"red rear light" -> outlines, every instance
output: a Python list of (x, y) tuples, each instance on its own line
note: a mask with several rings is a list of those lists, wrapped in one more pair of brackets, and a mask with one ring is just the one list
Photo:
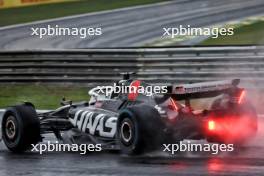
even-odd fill
[(215, 130), (215, 122), (212, 120), (211, 119), (208, 123), (208, 130), (212, 131)]
[(173, 110), (178, 111), (178, 108), (174, 100), (172, 98), (170, 99), (171, 103), (171, 106), (168, 106)]
[(238, 104), (241, 104), (244, 98), (245, 94), (245, 90), (243, 90), (240, 95), (239, 97)]

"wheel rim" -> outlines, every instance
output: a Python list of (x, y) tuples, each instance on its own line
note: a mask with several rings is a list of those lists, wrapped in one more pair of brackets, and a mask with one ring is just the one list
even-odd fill
[(9, 117), (8, 117), (6, 122), (5, 129), (6, 134), (9, 139), (14, 139), (16, 132), (16, 126), (14, 120), (13, 122), (13, 118), (15, 117), (11, 116)]
[(121, 136), (123, 140), (127, 143), (131, 141), (132, 137), (132, 129), (131, 124), (127, 123), (129, 122), (124, 122), (121, 127)]

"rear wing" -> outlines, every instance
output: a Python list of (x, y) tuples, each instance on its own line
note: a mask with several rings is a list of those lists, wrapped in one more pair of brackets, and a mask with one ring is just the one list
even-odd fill
[(224, 93), (226, 93), (230, 94), (234, 92), (238, 89), (237, 86), (240, 82), (240, 80), (238, 79), (232, 79), (234, 80), (217, 81), (188, 84), (176, 85), (171, 85), (169, 88), (169, 93), (174, 99), (179, 100), (189, 99), (200, 98), (214, 97)]

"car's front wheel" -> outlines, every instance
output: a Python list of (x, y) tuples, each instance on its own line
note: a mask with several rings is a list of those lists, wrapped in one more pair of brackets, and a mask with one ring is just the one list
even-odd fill
[(19, 105), (8, 108), (5, 112), (3, 116), (2, 123), (2, 137), (5, 144), (8, 149), (14, 152), (23, 152), (31, 148), (31, 144), (35, 144), (39, 142), (41, 138), (40, 137), (40, 122), (37, 116), (37, 114), (34, 108), (30, 105), (22, 104), (24, 105)]

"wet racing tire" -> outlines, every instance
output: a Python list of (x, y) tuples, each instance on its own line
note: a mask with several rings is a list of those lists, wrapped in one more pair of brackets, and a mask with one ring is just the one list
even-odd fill
[(152, 151), (161, 147), (163, 131), (163, 127), (164, 127), (159, 114), (157, 110), (147, 105), (141, 106), (136, 106), (128, 108), (121, 112), (118, 119), (117, 128), (117, 134), (116, 136), (122, 153), (129, 155), (137, 155)]
[(39, 142), (41, 138), (40, 137), (40, 122), (36, 112), (33, 106), (24, 104), (23, 105), (19, 105), (11, 107), (7, 109), (6, 110), (3, 116), (2, 123), (2, 137), (5, 144), (7, 148), (11, 151), (16, 153), (20, 153), (25, 151), (31, 148), (31, 144), (35, 144)]

